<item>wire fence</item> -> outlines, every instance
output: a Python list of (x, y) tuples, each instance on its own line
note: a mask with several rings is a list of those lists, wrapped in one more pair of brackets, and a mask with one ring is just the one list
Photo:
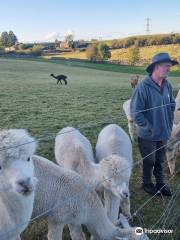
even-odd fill
[[(91, 123), (83, 125), (79, 125), (78, 129), (86, 129), (95, 127), (102, 124), (106, 124), (114, 121), (122, 119), (122, 115), (118, 116), (113, 116), (109, 119), (102, 121), (98, 121), (92, 124)], [(143, 218), (139, 213), (150, 201), (160, 193), (160, 191), (154, 195), (147, 200), (142, 204), (139, 207), (132, 215), (133, 217), (138, 216), (139, 219), (142, 224), (144, 222)], [(61, 204), (58, 204), (49, 209), (48, 209), (39, 215), (34, 218), (29, 221), (33, 222), (42, 217), (52, 212), (56, 209), (60, 207), (64, 207), (65, 203)], [(0, 233), (0, 239), (7, 239), (7, 237), (10, 233), (15, 232), (18, 227), (24, 226), (28, 224), (28, 221), (24, 223), (18, 224), (15, 228), (5, 233)], [(160, 149), (165, 147), (173, 143), (174, 139), (173, 141), (169, 141), (168, 143), (152, 152), (140, 160), (134, 163), (134, 167), (143, 162), (143, 160), (152, 154)], [(40, 137), (36, 140), (35, 141), (40, 142), (49, 139), (55, 138), (58, 134), (50, 133), (49, 132), (46, 136), (42, 136)], [(22, 144), (17, 145), (6, 148), (0, 148), (0, 152), (11, 148), (16, 148), (27, 144), (31, 144), (33, 141), (29, 142), (26, 142)], [(159, 222), (163, 219), (164, 221), (165, 219), (165, 213), (167, 210), (166, 207), (163, 213), (160, 217), (157, 222), (153, 227)], [(164, 106), (169, 105), (171, 104), (167, 104), (165, 105), (157, 106), (157, 107), (144, 110), (138, 112), (142, 112), (154, 109), (160, 107), (166, 107)], [(180, 170), (179, 168), (174, 175), (170, 178), (168, 182), (170, 182)], [(110, 178), (104, 179), (101, 183), (100, 181), (99, 185), (102, 185), (104, 181), (108, 181), (109, 179), (113, 177), (113, 176), (108, 177)], [(75, 130), (67, 131), (68, 132), (59, 133), (60, 135), (62, 134), (66, 134), (76, 130), (75, 128)], [(175, 192), (172, 197), (171, 199), (173, 199), (174, 198), (174, 194), (178, 194)], [(127, 168), (125, 169), (120, 170), (124, 172)], [(90, 191), (94, 191), (94, 189), (89, 189)], [(129, 166), (130, 169), (133, 166)], [(0, 191), (0, 192), (4, 190), (0, 190)]]
[[(119, 120), (124, 119), (125, 116), (123, 111), (122, 113), (121, 111), (120, 115), (116, 116), (110, 116), (112, 117), (105, 120), (99, 121), (93, 122), (95, 123), (82, 124), (77, 126), (77, 129), (81, 130), (82, 129), (86, 129), (98, 126), (98, 125), (105, 124), (112, 122), (116, 120)], [(66, 132), (57, 134), (58, 133), (48, 133), (45, 135), (38, 137), (36, 140), (13, 146), (4, 148), (0, 148), (0, 151), (9, 150), (7, 149), (15, 148), (28, 144), (30, 144), (36, 142), (40, 142), (44, 140), (53, 139), (58, 135), (69, 133), (69, 131)], [(176, 104), (174, 103), (169, 103), (167, 104), (163, 104), (155, 107), (133, 112), (133, 114), (141, 113), (152, 110), (159, 108), (168, 106), (172, 106)], [(75, 129), (76, 130), (71, 130), (70, 132), (77, 130)]]

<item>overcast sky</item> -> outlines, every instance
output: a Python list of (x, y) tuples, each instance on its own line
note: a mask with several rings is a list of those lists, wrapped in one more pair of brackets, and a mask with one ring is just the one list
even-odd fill
[(50, 40), (54, 41), (56, 38), (61, 39), (68, 33), (73, 32), (76, 39), (82, 39), (101, 38), (106, 39), (119, 38), (135, 34), (146, 34), (146, 18), (150, 17), (150, 33), (159, 33), (180, 32), (180, 0), (114, 0), (31, 0), (8, 0), (4, 1), (0, 1), (0, 32), (5, 31), (13, 30), (20, 41), (46, 41)]

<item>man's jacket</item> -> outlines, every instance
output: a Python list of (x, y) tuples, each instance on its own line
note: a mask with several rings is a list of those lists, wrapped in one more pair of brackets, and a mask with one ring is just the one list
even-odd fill
[(172, 91), (172, 87), (169, 81), (166, 79), (162, 88), (155, 83), (150, 76), (148, 76), (138, 84), (132, 96), (131, 101), (131, 113), (135, 122), (137, 125), (137, 133), (138, 137), (148, 140), (155, 141), (167, 140), (170, 136), (173, 124), (175, 105), (175, 100)]

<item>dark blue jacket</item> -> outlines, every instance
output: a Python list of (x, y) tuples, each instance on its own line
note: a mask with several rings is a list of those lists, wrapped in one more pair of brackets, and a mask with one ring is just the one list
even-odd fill
[(173, 124), (175, 105), (175, 100), (172, 91), (172, 87), (169, 81), (165, 80), (163, 88), (162, 88), (155, 83), (150, 76), (148, 76), (138, 84), (132, 96), (131, 107), (131, 113), (135, 122), (137, 125), (137, 133), (138, 137), (148, 140), (153, 141), (158, 141), (165, 140), (169, 139), (171, 132)]

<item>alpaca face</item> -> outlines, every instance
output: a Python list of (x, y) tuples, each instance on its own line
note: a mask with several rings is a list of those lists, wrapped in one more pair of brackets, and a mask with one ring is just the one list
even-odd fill
[(6, 175), (6, 179), (9, 178), (9, 183), (12, 191), (22, 195), (27, 196), (31, 194), (34, 190), (35, 189), (36, 179), (34, 176), (34, 168), (31, 157), (26, 158), (28, 159), (22, 159), (14, 160), (10, 163), (8, 167), (4, 173)]
[(110, 191), (119, 198), (122, 199), (129, 197), (129, 189), (128, 184), (131, 172), (131, 168), (129, 165), (127, 160), (116, 155), (111, 155), (110, 157), (103, 159), (100, 163), (102, 167), (103, 177), (104, 181), (103, 182), (104, 189), (105, 188)]
[(34, 191), (36, 180), (34, 176), (34, 166), (31, 157), (34, 153), (36, 148), (36, 144), (34, 143), (23, 145), (26, 142), (32, 142), (33, 139), (23, 130), (8, 130), (10, 131), (5, 131), (1, 134), (0, 132), (0, 141), (2, 147), (0, 153), (0, 191), (10, 191), (26, 196), (30, 195)]
[(129, 193), (128, 184), (125, 182), (117, 183), (119, 182), (114, 179), (114, 178), (110, 178), (112, 179), (107, 180), (105, 184), (104, 185), (105, 188), (110, 191), (121, 200), (125, 199), (129, 197)]

